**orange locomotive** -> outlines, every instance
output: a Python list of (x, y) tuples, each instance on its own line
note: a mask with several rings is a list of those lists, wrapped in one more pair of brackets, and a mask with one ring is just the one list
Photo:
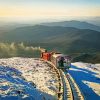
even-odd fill
[(49, 61), (50, 61), (51, 55), (50, 53), (45, 52), (43, 53), (42, 54), (42, 59)]

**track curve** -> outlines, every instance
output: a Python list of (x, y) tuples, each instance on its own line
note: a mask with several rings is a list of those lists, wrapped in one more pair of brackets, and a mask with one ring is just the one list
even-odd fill
[(78, 86), (77, 84), (69, 73), (65, 70), (57, 69), (56, 66), (52, 63), (48, 61), (45, 61), (46, 63), (56, 71), (58, 77), (59, 83), (59, 89), (58, 90), (60, 91), (57, 92), (58, 98), (58, 100), (85, 100), (85, 98)]

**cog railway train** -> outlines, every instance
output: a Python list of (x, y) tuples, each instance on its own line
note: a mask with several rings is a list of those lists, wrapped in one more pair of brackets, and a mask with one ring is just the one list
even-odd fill
[(53, 63), (58, 69), (69, 69), (71, 66), (71, 57), (70, 56), (59, 53), (55, 52), (47, 52), (47, 50), (43, 51), (45, 52), (41, 52), (41, 58), (47, 61), (49, 61)]

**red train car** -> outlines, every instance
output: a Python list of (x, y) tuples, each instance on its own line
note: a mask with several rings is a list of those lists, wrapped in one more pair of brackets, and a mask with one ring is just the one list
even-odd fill
[(41, 58), (44, 58), (42, 59), (50, 61), (51, 57), (51, 53), (45, 52), (43, 52)]

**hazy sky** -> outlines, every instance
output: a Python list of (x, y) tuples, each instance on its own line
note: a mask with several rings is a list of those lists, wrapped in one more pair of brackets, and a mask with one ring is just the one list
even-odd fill
[(49, 18), (53, 19), (57, 18), (57, 19), (73, 16), (79, 17), (82, 16), (100, 16), (100, 0), (0, 0), (0, 17), (6, 19), (14, 19), (12, 20), (17, 19), (15, 20), (22, 19), (26, 20), (31, 19), (29, 20), (34, 19), (32, 20), (36, 19)]

